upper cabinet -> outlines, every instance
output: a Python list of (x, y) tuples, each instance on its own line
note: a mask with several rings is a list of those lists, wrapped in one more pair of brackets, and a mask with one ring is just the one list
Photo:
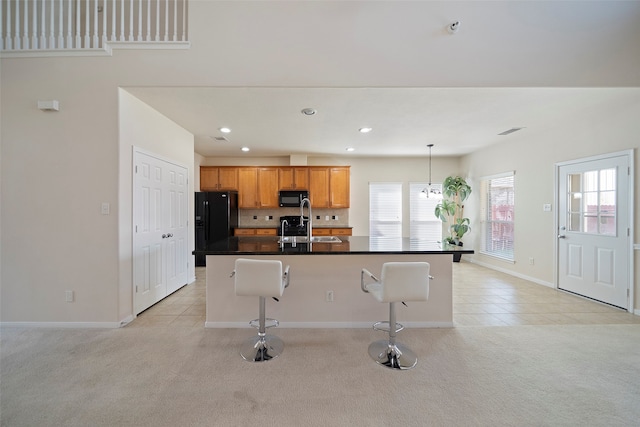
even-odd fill
[(278, 208), (278, 168), (272, 167), (238, 167), (239, 185), (239, 208), (251, 209), (264, 208)]
[(309, 190), (311, 203), (314, 208), (348, 208), (350, 205), (350, 171), (349, 167), (309, 167)]
[(309, 172), (307, 167), (278, 167), (278, 186), (280, 190), (309, 190)]
[(200, 168), (200, 191), (207, 191), (238, 190), (238, 184), (239, 180), (238, 175), (238, 167), (224, 167), (202, 166)]
[(239, 194), (239, 207), (244, 209), (279, 208), (278, 195), (279, 190), (308, 190), (313, 208), (348, 208), (350, 204), (350, 168), (346, 166), (335, 166), (261, 167), (201, 166), (200, 171), (200, 191), (212, 191), (237, 190)]
[(348, 208), (350, 205), (350, 171), (349, 167), (331, 167), (329, 171), (330, 199), (330, 208)]

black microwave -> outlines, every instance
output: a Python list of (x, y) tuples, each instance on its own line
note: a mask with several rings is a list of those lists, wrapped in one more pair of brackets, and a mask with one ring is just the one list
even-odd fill
[(303, 199), (309, 197), (308, 191), (304, 190), (289, 190), (285, 191), (279, 191), (279, 207), (299, 207)]

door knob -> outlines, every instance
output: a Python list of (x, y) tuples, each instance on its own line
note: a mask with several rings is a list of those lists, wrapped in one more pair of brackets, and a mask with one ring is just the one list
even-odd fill
[(556, 237), (563, 239), (567, 237), (564, 235), (560, 235), (560, 234)]
[(162, 236), (163, 240), (165, 238), (167, 238), (167, 236), (168, 235), (164, 234)]

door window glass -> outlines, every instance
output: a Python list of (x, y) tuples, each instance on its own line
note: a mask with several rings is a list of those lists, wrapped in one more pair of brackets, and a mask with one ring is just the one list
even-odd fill
[(568, 201), (567, 205), (569, 208), (567, 222), (569, 231), (603, 235), (616, 235), (616, 168), (610, 168), (579, 173), (570, 174), (568, 178)]

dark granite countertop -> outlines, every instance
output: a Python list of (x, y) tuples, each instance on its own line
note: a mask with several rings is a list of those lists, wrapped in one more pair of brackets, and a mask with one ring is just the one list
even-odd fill
[(333, 254), (337, 255), (352, 254), (473, 254), (474, 250), (446, 245), (443, 247), (441, 243), (429, 241), (407, 238), (390, 239), (384, 238), (374, 238), (359, 236), (339, 236), (341, 243), (298, 243), (294, 245), (287, 243), (282, 249), (278, 241), (279, 237), (269, 236), (262, 237), (250, 236), (235, 236), (227, 239), (212, 243), (204, 249), (193, 251), (194, 255), (267, 255), (296, 254), (306, 255), (321, 254)]

